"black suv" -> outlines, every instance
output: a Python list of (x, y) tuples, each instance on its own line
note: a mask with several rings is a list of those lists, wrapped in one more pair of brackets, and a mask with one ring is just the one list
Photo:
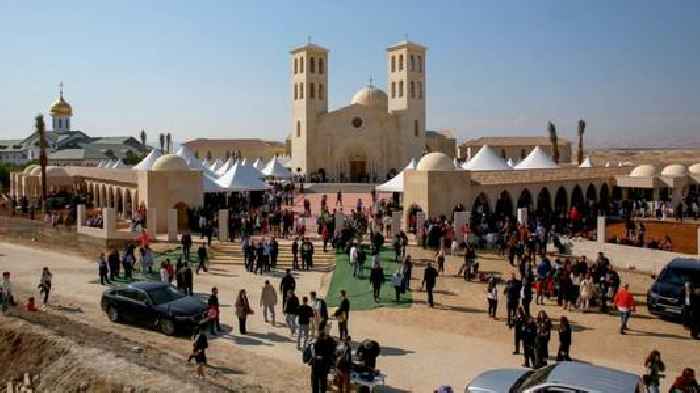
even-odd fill
[(103, 310), (113, 322), (125, 321), (158, 329), (166, 335), (174, 335), (177, 329), (191, 329), (206, 320), (206, 305), (198, 298), (191, 296), (186, 296), (182, 294), (169, 284), (160, 282), (136, 282), (122, 288), (114, 288), (106, 290), (102, 295), (101, 306)]
[(685, 283), (690, 281), (691, 285), (697, 292), (700, 287), (700, 260), (681, 258), (676, 258), (666, 265), (650, 288), (647, 294), (647, 307), (650, 313), (663, 317), (674, 319), (679, 319), (682, 317), (685, 300)]

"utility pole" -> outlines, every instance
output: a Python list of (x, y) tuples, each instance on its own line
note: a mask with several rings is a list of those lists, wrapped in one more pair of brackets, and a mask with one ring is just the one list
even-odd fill
[(41, 177), (42, 189), (41, 204), (42, 212), (46, 214), (47, 208), (47, 185), (46, 178), (47, 156), (46, 151), (47, 145), (46, 140), (44, 119), (42, 114), (40, 114), (35, 117), (35, 129), (38, 134), (39, 140), (39, 147), (40, 151), (39, 156), (39, 161), (41, 169)]

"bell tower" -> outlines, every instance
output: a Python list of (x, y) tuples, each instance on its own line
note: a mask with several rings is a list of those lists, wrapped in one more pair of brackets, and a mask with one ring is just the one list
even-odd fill
[(328, 112), (328, 50), (312, 43), (308, 40), (307, 44), (290, 51), (292, 117), (291, 146), (292, 161), (293, 165), (292, 170), (293, 174), (310, 174), (318, 169), (318, 164), (314, 159), (314, 153), (321, 149), (320, 142), (316, 136), (319, 115)]
[(402, 161), (407, 162), (413, 158), (418, 158), (422, 155), (425, 145), (426, 109), (426, 54), (427, 48), (411, 41), (403, 40), (387, 48), (387, 80), (388, 108), (389, 112), (399, 116), (400, 122), (402, 153)]
[(64, 99), (63, 90), (63, 81), (59, 85), (59, 97), (52, 105), (49, 111), (52, 118), (52, 131), (70, 131), (70, 120), (73, 114), (71, 105)]

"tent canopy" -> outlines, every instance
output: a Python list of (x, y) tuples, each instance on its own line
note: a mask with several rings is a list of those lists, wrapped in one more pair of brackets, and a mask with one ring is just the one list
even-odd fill
[(579, 167), (584, 168), (589, 168), (593, 167), (591, 160), (589, 156), (587, 156), (584, 160), (579, 166)]
[(216, 181), (217, 185), (226, 191), (231, 192), (258, 191), (267, 189), (268, 187), (261, 179), (261, 175), (255, 168), (237, 163)]
[(264, 176), (267, 177), (279, 179), (288, 179), (292, 177), (291, 171), (287, 168), (274, 156), (264, 167), (261, 171)]
[(391, 179), (384, 183), (376, 187), (375, 190), (381, 192), (404, 192), (404, 170), (409, 169), (415, 170), (416, 166), (416, 161), (414, 157), (404, 169)]
[(150, 170), (157, 159), (162, 155), (160, 151), (156, 149), (152, 149), (146, 157), (140, 162), (131, 169), (136, 170), (141, 170), (146, 171)]
[(538, 169), (554, 169), (559, 167), (550, 157), (545, 151), (538, 146), (535, 147), (526, 158), (525, 158), (518, 164), (513, 168), (517, 170)]
[(476, 155), (475, 155), (467, 162), (463, 165), (461, 169), (473, 171), (483, 171), (510, 170), (512, 169), (502, 157), (492, 148), (488, 145), (483, 145)]

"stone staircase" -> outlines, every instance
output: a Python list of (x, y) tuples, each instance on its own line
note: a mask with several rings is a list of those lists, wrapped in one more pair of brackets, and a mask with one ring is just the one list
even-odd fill
[[(241, 248), (240, 242), (214, 242), (210, 249), (210, 263), (213, 265), (244, 265), (244, 254)], [(334, 270), (336, 258), (335, 251), (329, 244), (327, 253), (323, 251), (323, 242), (311, 242), (314, 244), (313, 267), (310, 271), (328, 272)], [(279, 249), (276, 270), (283, 271), (288, 268), (292, 268), (293, 259), (291, 249), (291, 240), (278, 239)]]

